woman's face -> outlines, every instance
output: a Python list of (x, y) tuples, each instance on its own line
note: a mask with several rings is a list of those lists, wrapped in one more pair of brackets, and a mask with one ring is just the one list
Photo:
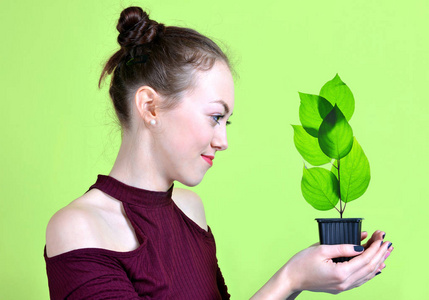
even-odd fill
[(171, 182), (175, 180), (189, 186), (194, 186), (200, 182), (208, 169), (213, 166), (213, 160), (217, 152), (228, 148), (226, 128), (227, 122), (232, 113), (234, 106), (234, 87), (231, 72), (225, 63), (217, 62), (209, 71), (198, 71), (194, 88), (187, 91), (177, 106), (171, 110), (161, 111), (158, 115), (159, 129), (154, 137), (156, 158), (159, 173)]

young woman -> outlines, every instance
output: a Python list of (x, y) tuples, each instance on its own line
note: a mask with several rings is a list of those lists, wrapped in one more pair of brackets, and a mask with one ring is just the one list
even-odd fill
[[(101, 75), (100, 82), (111, 73), (110, 95), (122, 127), (123, 137), (118, 156), (109, 175), (99, 175), (95, 184), (83, 195), (55, 214), (47, 226), (45, 256), (51, 299), (230, 299), (216, 258), (215, 241), (206, 221), (202, 203), (198, 195), (188, 190), (172, 188), (175, 180), (189, 186), (197, 185), (211, 166), (217, 151), (227, 150), (226, 126), (234, 108), (234, 86), (227, 57), (213, 41), (191, 29), (161, 25), (151, 19), (140, 7), (129, 7), (122, 12), (117, 27), (119, 32), (118, 41), (121, 47), (108, 61)], [(293, 299), (303, 290), (337, 293), (359, 286), (372, 278), (385, 267), (384, 261), (392, 250), (391, 243), (383, 243), (384, 233), (377, 230), (364, 246), (345, 245), (323, 246), (315, 245), (296, 254), (254, 295), (253, 299)], [(358, 256), (349, 262), (334, 264), (331, 257)]]

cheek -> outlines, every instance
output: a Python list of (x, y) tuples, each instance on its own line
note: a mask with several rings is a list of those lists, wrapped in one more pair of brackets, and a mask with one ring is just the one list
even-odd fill
[(163, 124), (164, 128), (164, 135), (159, 138), (164, 138), (166, 143), (166, 147), (177, 154), (184, 157), (191, 155), (199, 154), (207, 149), (212, 140), (214, 132), (214, 128), (209, 116), (197, 106), (193, 105), (192, 107), (185, 106), (181, 109), (173, 110), (167, 113), (164, 119), (166, 123)]
[(195, 141), (195, 144), (199, 144), (205, 147), (210, 143), (213, 137), (214, 129), (214, 128), (210, 123), (208, 119), (201, 118), (203, 119), (198, 122), (194, 122), (191, 126), (189, 137)]
[(193, 122), (189, 128), (188, 132), (183, 134), (183, 142), (188, 145), (184, 145), (187, 149), (193, 151), (199, 155), (207, 150), (207, 149), (211, 143), (213, 136), (213, 127), (207, 120), (203, 120), (203, 122)]

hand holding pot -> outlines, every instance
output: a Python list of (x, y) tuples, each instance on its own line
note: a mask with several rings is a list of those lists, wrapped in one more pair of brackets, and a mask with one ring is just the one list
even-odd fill
[[(380, 231), (376, 231), (368, 242), (364, 246), (344, 245), (319, 245), (310, 247), (296, 254), (285, 266), (285, 273), (291, 282), (292, 288), (299, 291), (306, 290), (336, 294), (359, 286), (374, 277), (381, 269), (385, 267), (384, 262), (391, 250), (391, 243), (387, 242), (383, 243), (383, 233)], [(343, 263), (333, 263), (332, 258), (342, 256), (346, 257), (357, 256), (351, 260)], [(364, 233), (363, 237), (368, 234)]]
[[(303, 290), (336, 294), (359, 286), (371, 279), (381, 271), (385, 267), (384, 262), (393, 249), (390, 242), (383, 242), (384, 233), (380, 231), (376, 231), (364, 246), (348, 245), (320, 245), (316, 244), (298, 253), (289, 260), (251, 299), (294, 299)], [(341, 263), (334, 263), (331, 258), (342, 257), (352, 257), (355, 256), (352, 260)], [(362, 239), (366, 238), (368, 234), (365, 231), (362, 235)]]

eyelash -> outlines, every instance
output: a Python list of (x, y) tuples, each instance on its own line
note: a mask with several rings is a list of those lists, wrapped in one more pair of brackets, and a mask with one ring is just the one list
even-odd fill
[[(219, 120), (220, 120), (225, 117), (223, 116), (225, 115), (214, 115), (212, 116), (211, 116), (215, 123), (220, 124)], [(230, 125), (231, 123), (230, 121), (226, 121), (226, 125)]]

